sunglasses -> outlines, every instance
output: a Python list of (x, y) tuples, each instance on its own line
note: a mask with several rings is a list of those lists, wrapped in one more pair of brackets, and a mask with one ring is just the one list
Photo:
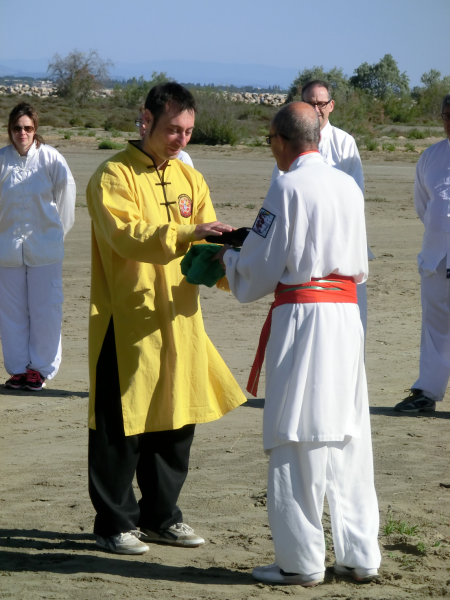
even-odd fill
[(23, 130), (22, 129), (27, 133), (31, 133), (36, 129), (32, 126), (23, 126), (15, 125), (12, 127), (12, 131), (15, 133), (19, 133)]

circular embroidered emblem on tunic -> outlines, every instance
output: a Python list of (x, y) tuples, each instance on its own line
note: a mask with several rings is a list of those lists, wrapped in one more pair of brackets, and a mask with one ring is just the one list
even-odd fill
[(181, 194), (178, 198), (179, 203), (179, 207), (181, 216), (186, 218), (191, 216), (192, 214), (192, 201), (189, 196), (185, 194)]

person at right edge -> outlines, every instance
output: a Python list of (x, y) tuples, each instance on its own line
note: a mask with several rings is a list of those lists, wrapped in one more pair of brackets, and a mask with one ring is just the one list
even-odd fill
[[(195, 122), (196, 103), (192, 93), (174, 81), (153, 87), (144, 104), (145, 135), (141, 141), (129, 142), (127, 148), (102, 164), (91, 178), (87, 191), (87, 203), (92, 222), (92, 275), (89, 332), (90, 401), (89, 408), (89, 493), (96, 512), (94, 527), (98, 547), (120, 554), (141, 554), (149, 550), (148, 542), (193, 548), (205, 542), (185, 521), (177, 502), (189, 469), (189, 457), (196, 424), (213, 421), (246, 401), (245, 396), (205, 332), (200, 306), (198, 286), (189, 284), (181, 273), (180, 262), (192, 244), (210, 235), (219, 236), (234, 229), (217, 221), (207, 185), (199, 172), (176, 158), (189, 141)], [(132, 484), (135, 473), (142, 496), (137, 503)]]
[(450, 377), (450, 93), (442, 101), (441, 114), (447, 138), (425, 149), (417, 164), (414, 188), (414, 202), (416, 211), (425, 228), (421, 252), (418, 256), (418, 268), (421, 278), (422, 321), (419, 372), (419, 378), (412, 386), (409, 395), (393, 408), (398, 412), (432, 412), (436, 410), (436, 403), (443, 400)]

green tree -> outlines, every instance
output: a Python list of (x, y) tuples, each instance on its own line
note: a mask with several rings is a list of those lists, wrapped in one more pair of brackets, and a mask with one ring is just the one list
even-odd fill
[(440, 82), (441, 76), (441, 72), (437, 70), (433, 69), (431, 69), (428, 73), (424, 73), (421, 77), (421, 82), (426, 86), (424, 87), (428, 88), (437, 83)]
[(142, 75), (138, 80), (134, 77), (127, 81), (126, 85), (123, 86), (117, 85), (114, 91), (114, 95), (119, 104), (123, 104), (129, 108), (138, 108), (145, 100), (148, 93), (155, 85), (173, 80), (169, 77), (168, 77), (166, 72), (159, 72), (153, 71), (151, 79), (147, 82)]
[(83, 106), (92, 97), (92, 93), (100, 88), (109, 77), (109, 70), (113, 63), (109, 60), (105, 61), (101, 59), (97, 51), (91, 50), (87, 53), (85, 53), (75, 50), (63, 58), (58, 54), (54, 55), (52, 60), (49, 62), (47, 70), (55, 80), (58, 95), (67, 98), (69, 102)]
[(409, 92), (409, 79), (405, 72), (401, 73), (395, 60), (390, 54), (387, 54), (377, 63), (370, 65), (366, 62), (355, 69), (355, 75), (349, 79), (350, 84), (355, 87), (367, 91), (375, 97), (383, 100), (393, 95), (399, 96)]
[(328, 81), (331, 85), (334, 91), (340, 91), (345, 92), (348, 88), (348, 81), (346, 77), (343, 73), (343, 69), (335, 67), (326, 72), (322, 66), (314, 66), (311, 68), (307, 68), (300, 72), (291, 85), (288, 93), (287, 102), (290, 102), (295, 99), (300, 99), (302, 87), (309, 81), (315, 79), (320, 79)]

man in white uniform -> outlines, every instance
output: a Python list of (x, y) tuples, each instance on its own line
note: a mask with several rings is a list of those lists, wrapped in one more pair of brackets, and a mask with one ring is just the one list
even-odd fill
[[(356, 143), (353, 137), (344, 131), (331, 125), (328, 118), (334, 109), (335, 103), (332, 97), (332, 88), (328, 81), (321, 80), (311, 80), (302, 87), (302, 100), (314, 107), (318, 115), (320, 124), (320, 136), (319, 151), (326, 163), (344, 172), (353, 177), (364, 195), (364, 178), (361, 160)], [(358, 304), (365, 335), (367, 328), (367, 295), (366, 284), (364, 283), (357, 287)], [(272, 175), (272, 181), (281, 174), (276, 165)], [(370, 261), (375, 257), (368, 246), (368, 256)]]
[(394, 407), (397, 412), (427, 412), (436, 410), (436, 403), (443, 400), (450, 377), (450, 93), (443, 98), (441, 114), (447, 139), (433, 145), (425, 150), (417, 163), (414, 190), (414, 199), (416, 211), (425, 228), (422, 249), (418, 257), (418, 267), (421, 279), (422, 324), (419, 377), (412, 387), (410, 395)]
[[(275, 564), (253, 569), (254, 578), (264, 582), (312, 586), (324, 580), (325, 545), (321, 518), (325, 493), (330, 506), (336, 560), (334, 572), (351, 576), (359, 581), (368, 581), (376, 577), (381, 558), (377, 541), (379, 523), (377, 499), (374, 487), (370, 423), (364, 360), (364, 336), (356, 301), (356, 285), (366, 281), (368, 270), (363, 195), (352, 178), (326, 164), (318, 151), (319, 118), (308, 104), (295, 102), (281, 109), (273, 119), (269, 139), (279, 169), (284, 173), (272, 183), (252, 230), (239, 253), (226, 247), (216, 255), (224, 264), (231, 291), (240, 302), (251, 302), (277, 291), (267, 351), (266, 386), (263, 432), (264, 449), (269, 456), (267, 504), (275, 551)], [(260, 346), (248, 388), (255, 396), (264, 348)]]

